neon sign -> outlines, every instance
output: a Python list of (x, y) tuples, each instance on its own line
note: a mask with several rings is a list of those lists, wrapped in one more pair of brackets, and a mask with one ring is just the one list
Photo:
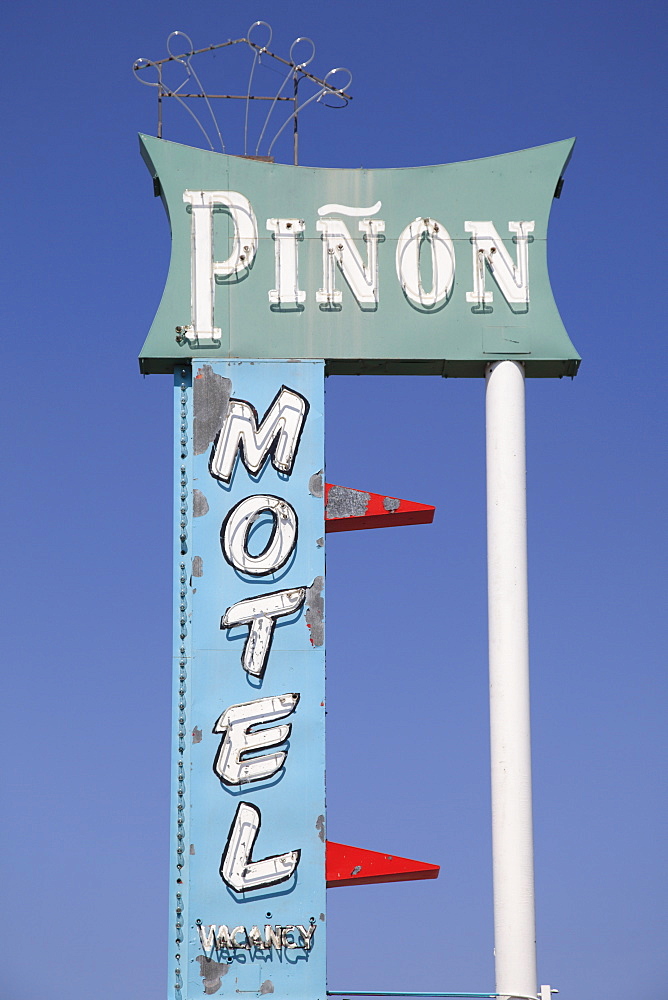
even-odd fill
[(278, 990), (311, 997), (321, 994), (324, 982), (325, 914), (324, 757), (324, 651), (321, 607), (324, 576), (324, 498), (309, 492), (309, 484), (322, 470), (322, 362), (200, 362), (176, 377), (178, 397), (183, 401), (177, 460), (179, 475), (179, 566), (191, 574), (179, 593), (179, 679), (176, 813), (178, 994), (199, 995), (213, 963), (233, 966), (240, 990), (257, 988), (255, 963), (271, 963), (267, 976)]

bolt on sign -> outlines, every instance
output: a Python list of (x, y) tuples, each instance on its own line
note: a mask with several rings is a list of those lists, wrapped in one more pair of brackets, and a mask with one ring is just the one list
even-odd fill
[(431, 521), (434, 508), (324, 483), (324, 375), (329, 374), (427, 374), (483, 378), (498, 361), (520, 362), (527, 377), (576, 375), (580, 360), (559, 318), (546, 271), (548, 213), (573, 147), (573, 140), (471, 162), (397, 170), (335, 170), (292, 167), (218, 154), (141, 136), (141, 150), (170, 219), (172, 258), (162, 300), (139, 359), (142, 373), (173, 373), (175, 380), (176, 589), (173, 758), (171, 998), (185, 1000), (211, 993), (276, 993), (294, 1000), (325, 1000), (325, 886), (437, 876), (437, 866), (326, 842), (324, 788), (325, 642), (324, 623), (325, 541), (326, 532)]

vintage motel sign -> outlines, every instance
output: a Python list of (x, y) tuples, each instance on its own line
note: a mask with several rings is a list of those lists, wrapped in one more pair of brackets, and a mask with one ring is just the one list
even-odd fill
[(177, 655), (178, 713), (176, 836), (178, 925), (176, 992), (184, 997), (199, 996), (204, 986), (227, 974), (239, 989), (307, 997), (320, 995), (324, 981), (325, 841), (324, 766), (324, 686), (323, 611), (324, 559), (322, 491), (313, 486), (323, 467), (323, 362), (224, 362), (197, 362), (178, 371), (177, 497), (179, 510)]
[(572, 140), (478, 161), (400, 170), (335, 170), (290, 167), (207, 152), (143, 136), (140, 148), (171, 221), (172, 253), (165, 293), (139, 359), (142, 373), (174, 373), (176, 396), (176, 610), (174, 694), (173, 952), (170, 997), (186, 1000), (205, 994), (277, 992), (290, 1000), (325, 1000), (325, 886), (437, 875), (437, 866), (326, 843), (324, 788), (324, 544), (328, 531), (431, 521), (433, 507), (324, 483), (324, 374), (431, 374), (487, 378), (493, 825), (497, 994), (515, 998), (536, 996), (529, 740), (524, 497), (524, 378), (576, 375), (580, 359), (563, 327), (549, 285), (546, 262), (547, 217), (573, 146)]
[(139, 359), (142, 372), (171, 372), (175, 361), (197, 358), (325, 358), (328, 374), (430, 374), (483, 377), (486, 364), (503, 357), (521, 360), (529, 377), (574, 375), (580, 360), (562, 324), (549, 285), (546, 256), (547, 223), (552, 200), (572, 150), (574, 139), (470, 162), (406, 169), (348, 170), (286, 166), (215, 153), (143, 136), (140, 148), (170, 217), (173, 256), (162, 301)]
[(325, 994), (325, 886), (437, 877), (439, 867), (326, 842), (324, 784), (324, 532), (337, 530), (431, 521), (434, 507), (323, 483), (323, 361), (197, 361), (176, 371), (177, 417), (176, 449), (178, 532), (177, 562), (176, 707), (177, 719), (175, 828), (176, 995), (197, 996), (231, 974), (235, 988), (313, 997)]

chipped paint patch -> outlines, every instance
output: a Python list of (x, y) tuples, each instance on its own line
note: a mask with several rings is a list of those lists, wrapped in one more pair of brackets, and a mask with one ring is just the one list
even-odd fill
[(204, 993), (208, 995), (214, 994), (220, 989), (222, 978), (229, 972), (229, 965), (217, 962), (202, 955), (198, 955), (197, 960), (200, 966), (200, 975), (203, 979)]
[(202, 742), (202, 730), (197, 727), (195, 727), (192, 732), (192, 743), (195, 744)]
[(324, 490), (323, 487), (323, 471), (321, 470), (310, 477), (308, 486), (310, 494), (315, 497), (322, 498)]
[(319, 915), (319, 919), (324, 922), (325, 920), (325, 914), (321, 912)]
[(332, 486), (328, 494), (326, 510), (326, 517), (332, 519), (365, 515), (370, 501), (370, 493), (344, 487)]
[(325, 543), (325, 540), (323, 535), (316, 540), (316, 546), (319, 547), (323, 547)]
[(194, 556), (192, 562), (192, 576), (198, 578), (203, 576), (203, 561), (201, 556)]
[(317, 818), (315, 825), (320, 840), (324, 843), (325, 841), (325, 818), (323, 814), (320, 814)]
[(206, 496), (199, 489), (193, 489), (193, 517), (199, 517), (208, 513), (209, 509), (209, 505)]
[(306, 588), (305, 613), (305, 622), (310, 631), (310, 641), (315, 648), (324, 645), (324, 600), (322, 593), (324, 586), (324, 576), (317, 576), (310, 587)]
[(401, 501), (397, 499), (389, 497), (384, 497), (383, 502), (383, 506), (386, 511), (391, 512), (395, 511), (399, 508)]
[(195, 855), (195, 853), (196, 853), (194, 844), (190, 844), (190, 846), (189, 851), (190, 855)]
[(232, 383), (230, 379), (214, 373), (211, 365), (203, 365), (193, 382), (193, 449), (195, 455), (203, 454), (215, 439), (225, 419), (232, 390)]
[(260, 994), (266, 994), (274, 992), (274, 986), (271, 980), (265, 980), (261, 985), (259, 990)]

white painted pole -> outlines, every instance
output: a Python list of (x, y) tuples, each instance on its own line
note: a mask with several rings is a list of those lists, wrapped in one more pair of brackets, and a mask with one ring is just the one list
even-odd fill
[(493, 865), (496, 993), (512, 998), (537, 996), (532, 809), (529, 684), (526, 502), (525, 412), (524, 369), (519, 362), (505, 360), (491, 363), (486, 370), (486, 412), (489, 646)]

